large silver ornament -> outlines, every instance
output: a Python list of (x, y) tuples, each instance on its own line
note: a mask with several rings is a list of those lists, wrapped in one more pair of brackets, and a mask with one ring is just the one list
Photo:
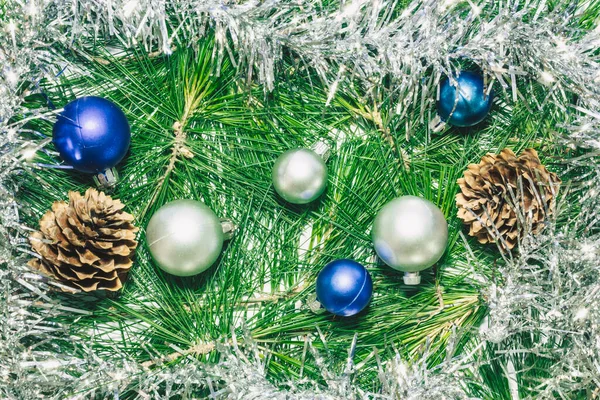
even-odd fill
[(152, 256), (160, 268), (173, 275), (185, 277), (198, 274), (209, 268), (219, 257), (225, 237), (222, 222), (211, 209), (201, 202), (193, 200), (178, 200), (167, 203), (163, 206), (153, 215), (148, 224), (146, 232), (147, 242)]
[(448, 231), (447, 223), (443, 214), (432, 202), (415, 196), (403, 196), (393, 200), (385, 205), (376, 216), (372, 232), (372, 237), (375, 249), (379, 257), (387, 264), (393, 268), (405, 272), (405, 284), (417, 284), (421, 281), (418, 272), (430, 267), (438, 261), (445, 251), (447, 245)]
[(311, 149), (298, 149), (290, 150), (282, 154), (275, 163), (272, 173), (272, 177), (275, 190), (284, 200), (294, 204), (305, 204), (313, 201), (319, 197), (325, 190), (327, 183), (327, 168), (323, 158)]

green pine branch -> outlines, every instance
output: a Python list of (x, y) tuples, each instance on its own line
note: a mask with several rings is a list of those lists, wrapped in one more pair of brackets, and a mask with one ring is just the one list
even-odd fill
[[(483, 246), (459, 236), (462, 226), (455, 214), (456, 181), (469, 163), (477, 162), (487, 152), (495, 153), (508, 146), (516, 151), (535, 146), (549, 167), (561, 172), (560, 157), (562, 149), (554, 143), (554, 129), (564, 114), (551, 106), (535, 107), (543, 102), (544, 88), (535, 87), (528, 102), (513, 103), (501, 89), (490, 119), (483, 127), (434, 133), (426, 125), (411, 121), (411, 137), (406, 141), (406, 120), (390, 116), (384, 95), (374, 96), (351, 84), (342, 87), (331, 105), (326, 108), (327, 89), (315, 84), (318, 80), (290, 58), (282, 67), (281, 80), (273, 94), (239, 80), (236, 69), (226, 60), (220, 67), (214, 64), (212, 39), (204, 38), (196, 51), (179, 47), (171, 57), (135, 51), (111, 53), (101, 47), (71, 56), (72, 65), (84, 65), (85, 74), (71, 68), (56, 81), (44, 82), (44, 91), (58, 108), (81, 95), (104, 95), (124, 109), (133, 128), (130, 153), (118, 168), (122, 178), (112, 194), (123, 201), (141, 228), (139, 251), (128, 283), (118, 298), (63, 297), (63, 301), (92, 310), (92, 316), (76, 316), (66, 321), (75, 336), (91, 342), (99, 354), (109, 355), (115, 346), (152, 367), (151, 347), (167, 362), (181, 362), (170, 345), (175, 345), (208, 362), (216, 362), (219, 354), (208, 344), (228, 339), (231, 330), (245, 324), (261, 348), (270, 355), (269, 372), (274, 380), (303, 376), (321, 379), (313, 358), (304, 355), (305, 338), (310, 337), (316, 347), (342, 365), (355, 332), (360, 336), (355, 360), (366, 364), (356, 383), (369, 387), (378, 367), (371, 354), (375, 348), (382, 353), (399, 347), (408, 359), (415, 356), (427, 340), (432, 341), (433, 364), (441, 360), (453, 328), (465, 332), (458, 350), (470, 347), (486, 312), (474, 274), (493, 276), (501, 258), (494, 246)], [(219, 261), (209, 271), (192, 278), (175, 278), (157, 268), (149, 255), (143, 229), (155, 210), (172, 199), (191, 198), (203, 201), (220, 216), (231, 218), (239, 227), (236, 237), (227, 244)], [(450, 223), (449, 249), (437, 265), (424, 273), (422, 285), (410, 288), (402, 284), (401, 274), (375, 262), (369, 234), (374, 215), (389, 199), (408, 194), (425, 197), (440, 206)], [(322, 138), (339, 144), (328, 163), (330, 178), (327, 193), (314, 204), (302, 207), (286, 205), (274, 194), (269, 173), (277, 155), (290, 148), (310, 145)], [(337, 258), (353, 258), (367, 266), (374, 279), (375, 296), (367, 310), (347, 320), (326, 313), (317, 315), (300, 306), (314, 289), (316, 274), (328, 262)], [(54, 201), (66, 199), (68, 190), (84, 191), (91, 183), (91, 177), (70, 171), (30, 168), (21, 175), (24, 222), (33, 227)], [(501, 362), (493, 362), (481, 368), (482, 386), (473, 388), (474, 393), (495, 393), (491, 398), (509, 398), (506, 379), (500, 375)], [(51, 136), (51, 123), (35, 120), (31, 125), (44, 136)], [(56, 154), (40, 154), (34, 162), (57, 163)], [(302, 233), (312, 225), (309, 244), (302, 244)], [(417, 106), (408, 117), (418, 116), (421, 110)], [(327, 343), (320, 342), (317, 328), (323, 333)], [(490, 360), (498, 359), (490, 347)], [(476, 259), (468, 259), (471, 250)]]

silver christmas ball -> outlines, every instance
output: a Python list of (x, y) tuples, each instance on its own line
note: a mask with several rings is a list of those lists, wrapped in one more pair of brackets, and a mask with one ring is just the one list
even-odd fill
[(167, 203), (154, 213), (148, 224), (146, 231), (147, 242), (152, 256), (160, 268), (166, 272), (178, 276), (190, 276), (198, 274), (209, 268), (216, 260), (220, 254), (224, 240), (223, 228), (219, 219), (211, 209), (201, 202), (193, 200), (178, 200)]
[(446, 249), (448, 236), (448, 230), (447, 223), (443, 214), (434, 204), (427, 200), (414, 196), (402, 196), (391, 201), (380, 210), (375, 219), (372, 234), (373, 243), (378, 256), (387, 264), (397, 270), (408, 272), (417, 272), (430, 267), (440, 259)]
[(327, 182), (327, 168), (322, 157), (317, 154), (313, 151), (308, 149), (294, 149), (286, 152), (279, 156), (273, 168), (272, 177), (275, 190), (284, 200), (294, 204), (305, 204), (313, 201), (319, 197), (325, 190)]

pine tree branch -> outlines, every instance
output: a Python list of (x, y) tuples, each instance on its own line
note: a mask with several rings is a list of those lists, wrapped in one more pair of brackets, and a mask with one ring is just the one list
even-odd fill
[(163, 189), (174, 169), (177, 161), (179, 157), (184, 157), (190, 159), (194, 157), (193, 153), (186, 147), (185, 143), (187, 136), (184, 129), (184, 125), (187, 120), (187, 113), (182, 120), (182, 122), (178, 121), (174, 122), (173, 125), (174, 138), (170, 158), (163, 174), (158, 179), (156, 183), (156, 187), (149, 201), (140, 216), (142, 220), (148, 211), (155, 203), (159, 194)]
[(177, 351), (142, 363), (141, 365), (145, 368), (150, 368), (162, 364), (172, 362), (182, 357), (193, 356), (199, 356), (206, 355), (212, 352), (216, 349), (215, 343), (202, 343), (196, 344), (188, 349), (181, 351)]

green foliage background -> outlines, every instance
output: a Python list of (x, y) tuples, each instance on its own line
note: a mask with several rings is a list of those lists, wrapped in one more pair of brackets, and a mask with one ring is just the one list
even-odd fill
[[(328, 88), (290, 54), (281, 65), (276, 91), (268, 93), (244, 80), (228, 60), (215, 66), (213, 43), (209, 36), (191, 48), (177, 48), (171, 57), (121, 49), (114, 43), (97, 44), (86, 53), (67, 54), (71, 67), (54, 81), (43, 82), (43, 91), (58, 109), (80, 95), (102, 95), (123, 108), (133, 128), (130, 152), (118, 169), (122, 178), (112, 194), (123, 201), (141, 229), (139, 250), (129, 281), (119, 297), (67, 296), (62, 301), (91, 310), (91, 315), (72, 315), (70, 333), (90, 343), (99, 354), (110, 355), (116, 347), (142, 361), (152, 360), (148, 344), (165, 356), (174, 353), (171, 344), (183, 349), (230, 338), (232, 329), (242, 332), (242, 321), (267, 356), (269, 373), (274, 381), (303, 376), (321, 380), (318, 367), (304, 345), (308, 336), (326, 357), (342, 369), (354, 334), (358, 334), (356, 361), (365, 363), (356, 383), (371, 390), (378, 364), (370, 355), (375, 347), (385, 359), (397, 349), (410, 360), (428, 340), (433, 344), (432, 365), (444, 357), (445, 346), (454, 327), (463, 333), (458, 352), (471, 347), (486, 312), (476, 275), (494, 276), (495, 266), (503, 261), (495, 247), (461, 239), (454, 201), (458, 188), (456, 182), (469, 163), (478, 162), (482, 155), (509, 147), (518, 152), (527, 147), (537, 148), (544, 163), (566, 181), (570, 180), (559, 162), (565, 149), (554, 143), (555, 126), (569, 117), (553, 106), (533, 107), (536, 102), (543, 103), (547, 88), (526, 80), (518, 81), (532, 96), (514, 104), (498, 85), (492, 114), (484, 124), (468, 130), (450, 129), (440, 134), (430, 131), (426, 122), (435, 109), (427, 103), (422, 122), (418, 105), (404, 117), (390, 116), (388, 93), (366, 93), (348, 79), (342, 82), (332, 104), (325, 106)], [(172, 199), (190, 198), (203, 201), (220, 216), (232, 219), (240, 228), (214, 267), (199, 276), (181, 279), (162, 273), (150, 259), (143, 230), (154, 211)], [(402, 284), (402, 274), (376, 262), (369, 237), (374, 214), (390, 199), (407, 194), (425, 197), (438, 205), (447, 217), (450, 230), (449, 248), (438, 264), (423, 273), (423, 283), (413, 288)], [(317, 273), (327, 262), (339, 258), (353, 258), (367, 266), (373, 277), (375, 294), (369, 307), (354, 318), (338, 318), (327, 313), (316, 315), (302, 305), (312, 291)], [(273, 191), (270, 174), (275, 158), (286, 149), (309, 146), (321, 138), (337, 144), (328, 163), (330, 184), (323, 198), (302, 208), (284, 203)], [(32, 169), (22, 172), (20, 197), (25, 222), (33, 227), (54, 201), (66, 199), (68, 190), (82, 191), (93, 185), (91, 177), (62, 169)], [(474, 395), (492, 399), (510, 398), (502, 362), (491, 347), (478, 356), (491, 362), (480, 370), (484, 383), (472, 387)], [(176, 142), (173, 123), (182, 123), (191, 158), (172, 152)], [(519, 378), (544, 372), (539, 360), (514, 359), (525, 372)], [(33, 121), (31, 127), (50, 138), (52, 121)], [(34, 161), (56, 164), (58, 156), (50, 150)], [(193, 355), (208, 362), (217, 362), (217, 351)], [(32, 107), (47, 99), (36, 94), (29, 99)], [(310, 238), (301, 233), (312, 224)]]

